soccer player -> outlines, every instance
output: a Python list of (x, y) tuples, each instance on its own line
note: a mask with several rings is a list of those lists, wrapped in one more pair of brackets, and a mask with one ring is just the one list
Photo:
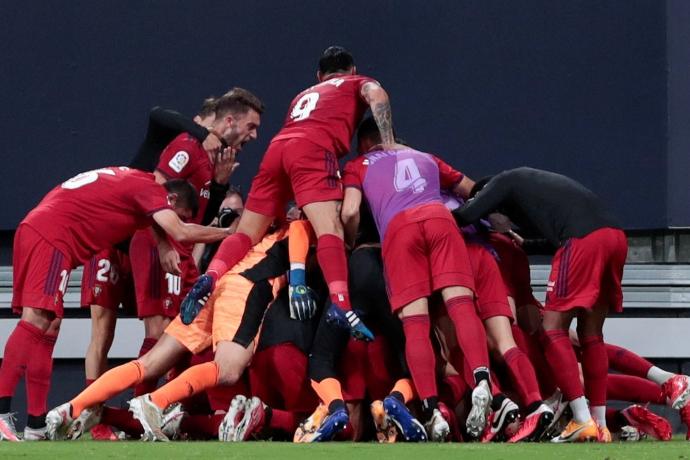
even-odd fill
[(449, 434), (449, 426), (438, 409), (438, 392), (435, 377), (435, 357), (429, 336), (430, 328), (428, 298), (434, 291), (440, 291), (456, 330), (457, 339), (473, 372), (476, 385), (472, 395), (473, 406), (467, 421), (468, 432), (478, 437), (484, 429), (491, 399), (485, 331), (475, 311), (473, 276), (464, 241), (450, 213), (445, 207), (440, 194), (441, 186), (462, 197), (467, 197), (473, 182), (434, 156), (402, 146), (387, 148), (380, 145), (382, 139), (376, 131), (367, 136), (369, 143), (367, 153), (348, 163), (345, 170), (344, 184), (346, 188), (342, 214), (347, 235), (353, 235), (357, 227), (360, 204), (363, 194), (369, 203), (382, 239), (382, 254), (391, 307), (402, 320), (406, 339), (405, 352), (414, 383), (422, 403), (423, 413), (430, 440), (441, 441)]
[(137, 229), (156, 224), (154, 228), (159, 238), (160, 253), (166, 267), (174, 267), (176, 259), (167, 240), (166, 232), (175, 240), (211, 242), (221, 239), (228, 234), (224, 230), (183, 223), (170, 205), (175, 202), (186, 208), (185, 217), (190, 218), (196, 206), (196, 193), (191, 185), (183, 182), (172, 182), (164, 186), (157, 184), (151, 174), (122, 167), (111, 167), (82, 173), (54, 188), (20, 223), (15, 236), (13, 252), (13, 310), (21, 315), (21, 319), (7, 341), (0, 371), (0, 432), (3, 439), (17, 440), (10, 413), (11, 398), (19, 379), (24, 375), (27, 381), (28, 415), (27, 428), (37, 431), (30, 436), (39, 436), (45, 429), (45, 417), (48, 391), (52, 369), (52, 352), (58, 334), (51, 329), (52, 322), (63, 317), (63, 297), (71, 270), (89, 259), (99, 251), (131, 236)]
[[(195, 222), (200, 223), (207, 212), (211, 184), (227, 184), (230, 176), (236, 167), (235, 156), (246, 143), (256, 139), (264, 104), (254, 95), (243, 88), (234, 88), (213, 102), (213, 116), (209, 126), (228, 146), (216, 160), (203, 146), (198, 139), (187, 133), (180, 134), (163, 150), (154, 174), (159, 184), (173, 178), (188, 180), (199, 190), (199, 212)], [(179, 273), (162, 273), (156, 261), (156, 246), (150, 232), (143, 230), (135, 234), (130, 245), (130, 257), (136, 293), (138, 315), (144, 322), (145, 336), (139, 355), (143, 355), (153, 347), (169, 323), (178, 314), (180, 302), (198, 276), (197, 268), (192, 255), (193, 245), (177, 245), (175, 249), (180, 253), (181, 263)], [(152, 391), (155, 387), (155, 382), (146, 381), (135, 391), (137, 395)], [(212, 209), (209, 214), (216, 215), (218, 209)]]
[[(519, 396), (519, 400), (527, 415), (518, 432), (510, 438), (510, 442), (539, 439), (553, 419), (554, 413), (549, 407), (543, 404), (534, 369), (527, 355), (517, 345), (511, 328), (515, 315), (515, 303), (511, 306), (509, 296), (496, 260), (498, 254), (488, 240), (488, 228), (482, 223), (462, 227), (472, 268), (477, 296), (477, 312), (485, 327), (490, 349), (502, 357), (511, 379), (513, 385)], [(504, 427), (499, 424), (492, 424), (482, 436), (483, 440), (489, 440), (498, 434)], [(453, 197), (449, 196), (445, 198), (445, 205), (451, 210), (457, 209), (461, 203)], [(493, 402), (495, 414), (491, 417), (498, 420), (506, 403), (498, 405), (498, 400)]]
[[(318, 402), (310, 388), (307, 370), (308, 356), (320, 318), (318, 314), (304, 321), (296, 321), (290, 317), (290, 311), (288, 290), (285, 286), (263, 314), (267, 307), (256, 304), (248, 306), (248, 310), (255, 309), (255, 313), (246, 313), (245, 318), (255, 315), (264, 316), (256, 352), (248, 371), (252, 397), (237, 396), (233, 402), (219, 429), (219, 441), (245, 441), (251, 438), (277, 432), (278, 436), (292, 435), (300, 422), (315, 408)], [(307, 271), (305, 280), (314, 291), (314, 300), (318, 306), (325, 305), (329, 297), (328, 290), (316, 265), (309, 264), (311, 268)], [(288, 247), (293, 243), (283, 240), (271, 250), (271, 265), (284, 272), (289, 266)], [(295, 233), (291, 227), (289, 241)]]
[[(354, 304), (367, 322), (372, 321), (381, 333), (366, 349), (370, 357), (378, 358), (375, 351), (380, 349), (381, 337), (391, 348), (391, 352), (397, 359), (399, 373), (389, 376), (392, 382), (385, 384), (385, 391), (377, 396), (368, 395), (383, 400), (373, 402), (370, 407), (377, 431), (377, 437), (382, 441), (391, 442), (395, 440), (398, 431), (408, 441), (426, 441), (426, 433), (423, 427), (410, 413), (405, 404), (413, 398), (414, 392), (404, 354), (405, 338), (401, 322), (391, 311), (383, 275), (380, 239), (373, 217), (367, 204), (364, 200), (361, 206), (360, 217), (355, 247), (348, 261), (350, 293)], [(323, 317), (318, 326), (309, 357), (309, 375), (312, 387), (319, 397), (322, 403), (295, 434), (295, 442), (318, 442), (330, 440), (350, 422), (349, 413), (352, 404), (346, 403), (348, 390), (352, 382), (360, 379), (359, 387), (371, 386), (371, 380), (362, 375), (351, 375), (364, 372), (368, 377), (374, 374), (357, 369), (357, 362), (347, 366), (339, 357), (351, 355), (347, 347), (356, 347), (342, 328), (328, 322)], [(368, 119), (373, 130), (378, 130), (372, 118)], [(368, 356), (368, 369), (374, 365)], [(339, 360), (343, 365), (338, 369)]]
[(354, 335), (364, 339), (371, 335), (351, 309), (347, 286), (348, 280), (343, 238), (343, 230), (339, 214), (342, 192), (337, 160), (349, 151), (352, 134), (367, 108), (371, 109), (385, 144), (394, 145), (390, 104), (387, 93), (376, 81), (368, 77), (357, 75), (352, 55), (342, 47), (332, 46), (325, 50), (319, 61), (317, 75), (318, 83), (299, 93), (291, 103), (282, 129), (271, 141), (252, 184), (244, 212), (240, 220), (237, 231), (226, 244), (222, 244), (204, 276), (199, 279), (183, 303), (182, 309), (194, 310), (212, 290), (217, 279), (242, 258), (249, 249), (260, 240), (274, 218), (283, 215), (286, 202), (294, 195), (297, 203), (311, 223), (317, 238), (317, 256), (329, 288), (333, 305), (326, 313), (349, 327)]
[[(606, 426), (606, 384), (608, 361), (602, 334), (603, 323), (609, 310), (622, 312), (622, 297), (621, 282), (627, 251), (627, 242), (624, 233), (596, 195), (573, 179), (551, 172), (524, 167), (505, 171), (487, 180), (480, 181), (475, 187), (476, 197), (454, 212), (462, 223), (472, 223), (488, 215), (494, 228), (506, 227), (507, 221), (499, 222), (500, 215), (506, 216), (526, 234), (536, 233), (559, 248), (552, 262), (552, 270), (549, 278), (543, 324), (546, 357), (558, 384), (574, 413), (573, 420), (553, 442), (570, 442), (590, 439), (608, 442), (611, 438)], [(585, 384), (584, 392), (579, 379), (577, 362), (568, 334), (570, 324), (575, 316), (582, 353), (582, 361)], [(591, 408), (587, 404), (585, 392)], [(496, 211), (502, 214), (489, 214)]]
[(251, 359), (255, 348), (256, 334), (261, 323), (261, 317), (249, 326), (244, 325), (246, 305), (257, 302), (265, 307), (286, 283), (283, 269), (278, 273), (262, 269), (261, 262), (269, 257), (268, 252), (276, 243), (287, 236), (287, 228), (283, 226), (268, 234), (230, 271), (224, 275), (208, 305), (194, 318), (184, 318), (189, 325), (185, 325), (180, 317), (176, 317), (167, 328), (162, 337), (150, 351), (138, 359), (112, 369), (70, 401), (50, 411), (47, 416), (48, 434), (51, 439), (77, 438), (99, 421), (100, 404), (120, 392), (145, 380), (158, 378), (166, 373), (188, 352), (198, 354), (213, 345), (215, 353), (213, 361), (190, 367), (176, 378), (154, 392), (130, 400), (130, 408), (145, 430), (145, 440), (169, 440), (162, 430), (164, 408), (184, 398), (219, 385), (231, 385), (238, 381)]
[[(94, 256), (85, 266), (81, 289), (81, 304), (83, 308), (90, 308), (92, 328), (90, 343), (87, 349), (85, 361), (85, 376), (87, 386), (107, 370), (107, 355), (114, 337), (117, 308), (121, 303), (126, 310), (136, 310), (136, 301), (133, 297), (134, 290), (127, 243), (116, 248), (109, 248)], [(198, 114), (191, 120), (176, 112), (156, 107), (150, 111), (147, 132), (134, 159), (130, 162), (129, 167), (153, 173), (159, 157), (166, 145), (183, 132), (188, 133), (199, 141), (208, 153), (214, 155), (218, 154), (224, 142), (210, 128), (215, 118), (216, 98), (211, 97), (204, 101)], [(218, 189), (224, 189), (223, 185), (211, 182), (209, 202), (217, 202)]]

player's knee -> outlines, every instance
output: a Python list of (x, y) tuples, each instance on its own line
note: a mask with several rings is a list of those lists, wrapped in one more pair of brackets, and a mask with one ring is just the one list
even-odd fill
[(218, 384), (228, 386), (233, 385), (239, 381), (244, 371), (244, 368), (239, 369), (239, 366), (228, 364), (223, 365), (223, 364), (218, 363)]

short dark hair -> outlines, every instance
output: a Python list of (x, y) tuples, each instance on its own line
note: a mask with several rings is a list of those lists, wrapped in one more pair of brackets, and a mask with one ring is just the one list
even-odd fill
[(264, 106), (260, 99), (248, 90), (239, 87), (235, 87), (216, 100), (215, 109), (216, 117), (222, 117), (228, 113), (239, 114), (245, 114), (251, 109), (262, 115), (264, 110)]
[[(382, 141), (379, 128), (375, 120), (372, 116), (367, 116), (361, 123), (358, 129), (357, 134), (358, 138), (358, 142), (362, 139), (368, 139), (376, 143), (381, 143)], [(395, 142), (402, 145), (409, 146), (409, 145), (405, 140), (395, 137)], [(396, 134), (394, 129), (394, 131), (394, 137)]]
[(177, 196), (177, 206), (180, 207), (190, 209), (192, 212), (192, 216), (195, 217), (199, 209), (199, 205), (196, 188), (190, 183), (182, 179), (172, 179), (167, 181), (163, 184), (168, 193), (175, 193)]
[(360, 124), (357, 132), (358, 142), (359, 142), (363, 139), (367, 139), (377, 143), (381, 143), (381, 137), (380, 132), (375, 120), (372, 116), (367, 116)]
[(329, 46), (322, 54), (318, 64), (318, 70), (323, 74), (328, 74), (349, 71), (354, 65), (354, 60), (352, 54), (344, 48), (340, 46)]
[(209, 116), (215, 114), (217, 102), (217, 97), (211, 96), (204, 100), (197, 114), (203, 118), (204, 118)]

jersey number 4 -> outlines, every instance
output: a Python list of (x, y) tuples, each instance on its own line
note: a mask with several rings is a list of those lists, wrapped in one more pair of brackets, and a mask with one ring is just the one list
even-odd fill
[(407, 158), (396, 161), (394, 185), (395, 189), (399, 192), (410, 189), (414, 193), (420, 193), (426, 188), (427, 182), (421, 175), (417, 165), (413, 158)]

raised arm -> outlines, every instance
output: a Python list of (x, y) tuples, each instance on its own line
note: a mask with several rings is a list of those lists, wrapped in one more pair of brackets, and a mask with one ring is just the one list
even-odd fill
[(382, 144), (385, 146), (390, 146), (395, 144), (395, 138), (393, 128), (391, 109), (388, 94), (377, 82), (369, 81), (362, 86), (361, 91), (361, 95), (369, 105), (373, 116), (380, 131)]
[(178, 133), (188, 133), (201, 142), (205, 150), (214, 155), (220, 152), (221, 148), (226, 147), (224, 141), (214, 132), (207, 127), (203, 126), (181, 114), (175, 111), (158, 107), (154, 107), (150, 112), (149, 117), (149, 123), (150, 127), (161, 128), (174, 131)]
[(200, 125), (193, 120), (175, 111), (156, 106), (152, 108), (149, 114), (149, 123), (157, 126), (163, 128), (181, 133), (186, 132), (190, 134), (202, 143), (209, 135), (214, 135), (205, 127)]

